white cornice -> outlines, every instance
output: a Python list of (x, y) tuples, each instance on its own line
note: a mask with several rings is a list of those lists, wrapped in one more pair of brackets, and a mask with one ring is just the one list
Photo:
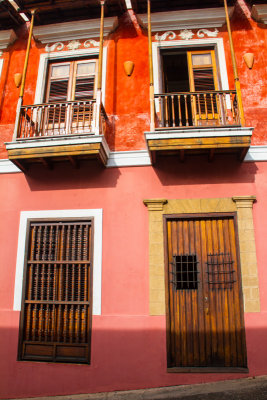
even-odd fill
[[(225, 22), (225, 12), (223, 7), (218, 8), (210, 8), (202, 9), (186, 10), (167, 12), (159, 12), (151, 14), (151, 21), (152, 31), (160, 31), (186, 29), (188, 28), (193, 29), (202, 28), (221, 27)], [(147, 26), (147, 14), (139, 14), (138, 18), (142, 25)], [(233, 7), (229, 7), (229, 16), (231, 16), (233, 12)]]
[(267, 4), (259, 4), (257, 5), (253, 5), (252, 9), (252, 13), (251, 14), (254, 19), (258, 22), (262, 22), (265, 24), (267, 24)]
[[(64, 41), (78, 39), (86, 39), (95, 38), (99, 37), (100, 29), (100, 19), (94, 19), (90, 20), (86, 20), (71, 22), (60, 23), (42, 26), (38, 26), (33, 29), (34, 38), (42, 43), (50, 43), (60, 41)], [(118, 17), (110, 17), (104, 19), (104, 35), (106, 35), (110, 32), (115, 29), (118, 23)]]
[(0, 31), (0, 49), (5, 49), (17, 39), (15, 32), (11, 29), (8, 30)]

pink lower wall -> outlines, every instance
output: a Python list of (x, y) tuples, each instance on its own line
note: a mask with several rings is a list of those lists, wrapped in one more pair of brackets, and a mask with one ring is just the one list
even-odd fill
[[(0, 283), (0, 396), (6, 398), (83, 393), (143, 388), (231, 379), (247, 376), (267, 374), (267, 348), (266, 344), (267, 326), (267, 275), (265, 271), (267, 227), (267, 163), (238, 163), (232, 158), (218, 158), (211, 164), (198, 157), (189, 159), (183, 164), (171, 158), (159, 160), (156, 167), (141, 167), (104, 169), (91, 162), (86, 163), (77, 171), (66, 165), (58, 165), (52, 171), (36, 166), (26, 177), (23, 173), (0, 175), (0, 221)], [(249, 313), (245, 315), (249, 374), (167, 374), (166, 369), (166, 350), (165, 317), (149, 317), (148, 286), (149, 279), (148, 270), (149, 257), (148, 250), (148, 210), (143, 204), (144, 198), (166, 198), (170, 199), (191, 198), (232, 197), (238, 195), (254, 195), (258, 198), (253, 208), (260, 287), (261, 313)], [(13, 303), (17, 246), (20, 211), (93, 208), (103, 208), (102, 312), (102, 316), (93, 316), (92, 337), (92, 356), (91, 365), (74, 365), (16, 361), (18, 336), (19, 313), (12, 311)]]

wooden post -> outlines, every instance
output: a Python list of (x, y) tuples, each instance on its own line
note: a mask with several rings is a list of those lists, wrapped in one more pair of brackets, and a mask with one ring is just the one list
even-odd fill
[(104, 25), (104, 12), (105, 0), (100, 0), (101, 10), (100, 29), (100, 33), (99, 54), (98, 69), (97, 84), (96, 105), (96, 112), (95, 117), (96, 115), (95, 126), (95, 132), (96, 134), (100, 134), (100, 125), (101, 111), (102, 95), (101, 90), (102, 92), (102, 76), (103, 54), (103, 47)]
[(34, 10), (31, 10), (31, 16), (32, 14), (30, 28), (29, 32), (28, 41), (25, 59), (24, 64), (23, 72), (22, 77), (21, 87), (20, 92), (20, 97), (22, 97), (23, 99), (25, 85), (27, 69), (28, 68), (28, 64), (30, 49), (31, 42), (33, 30), (34, 20), (36, 9), (32, 9)]
[(29, 58), (30, 48), (32, 37), (33, 30), (34, 20), (36, 9), (32, 9), (34, 10), (31, 10), (31, 21), (29, 33), (27, 46), (26, 53), (23, 70), (22, 77), (20, 92), (19, 99), (17, 105), (16, 119), (15, 122), (13, 140), (14, 141), (16, 140), (19, 126), (20, 115), (21, 111), (21, 107), (23, 103), (23, 100), (25, 85), (27, 71)]
[(150, 0), (147, 0), (147, 4), (148, 24), (148, 36), (149, 56), (149, 68), (150, 88), (150, 131), (154, 131), (155, 129), (155, 113), (154, 92), (154, 84), (153, 71), (152, 50), (152, 44), (151, 23), (151, 4)]
[(230, 47), (231, 55), (233, 66), (234, 77), (235, 83), (235, 87), (237, 95), (237, 100), (240, 119), (241, 125), (244, 126), (245, 124), (244, 112), (243, 107), (241, 95), (240, 81), (239, 80), (236, 61), (235, 52), (233, 44), (232, 34), (231, 29), (228, 11), (227, 0), (224, 0), (224, 4), (226, 17), (226, 21)]
[(103, 55), (103, 42), (104, 24), (104, 10), (105, 0), (100, 0), (101, 7), (101, 11), (100, 30), (100, 34), (99, 53), (98, 74), (97, 89), (100, 90), (101, 90), (102, 86), (102, 73)]

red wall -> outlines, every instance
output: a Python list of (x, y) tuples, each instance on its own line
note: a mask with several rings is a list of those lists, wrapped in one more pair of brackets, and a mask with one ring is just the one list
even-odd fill
[[(266, 163), (246, 163), (241, 165), (232, 158), (217, 158), (212, 165), (203, 158), (195, 157), (182, 164), (174, 158), (160, 161), (157, 168), (147, 167), (112, 169), (104, 170), (90, 162), (78, 171), (68, 166), (58, 166), (53, 172), (37, 167), (27, 177), (22, 174), (1, 175), (0, 191), (5, 194), (0, 203), (1, 228), (0, 233), (0, 243), (5, 243), (2, 247), (0, 263), (2, 267), (0, 271), (1, 290), (0, 295), (1, 312), (0, 343), (0, 392), (3, 398), (79, 393), (152, 387), (239, 378), (246, 374), (166, 374), (166, 354), (165, 317), (149, 316), (148, 284), (148, 210), (143, 204), (144, 198), (195, 198), (230, 197), (236, 195), (256, 195), (257, 201), (253, 208), (256, 237), (261, 301), (261, 312), (245, 314), (249, 376), (267, 374), (267, 349), (264, 345), (267, 332), (267, 276), (265, 272), (267, 225), (261, 222), (267, 218), (267, 204)], [(82, 208), (103, 208), (102, 316), (93, 316), (92, 339), (92, 361), (90, 366), (16, 361), (18, 336), (19, 312), (12, 312), (19, 222), (19, 214), (21, 210), (77, 209)]]
[[(144, 132), (149, 130), (149, 82), (147, 33), (138, 25), (134, 12), (130, 11), (120, 18), (118, 29), (105, 40), (108, 47), (108, 55), (106, 84), (106, 110), (109, 116), (110, 127), (107, 139), (111, 150), (120, 151), (146, 149)], [(247, 125), (255, 128), (251, 144), (266, 144), (265, 133), (267, 118), (265, 110), (267, 97), (265, 60), (267, 55), (267, 37), (265, 26), (257, 23), (251, 19), (246, 6), (242, 8), (243, 0), (239, 0), (231, 21), (238, 69), (241, 84), (245, 115)], [(16, 109), (19, 92), (14, 83), (14, 74), (23, 70), (27, 35), (26, 28), (22, 28), (16, 33), (20, 39), (15, 42), (8, 51), (4, 52), (4, 66), (0, 82), (0, 102), (0, 127), (1, 131), (0, 146), (0, 158), (8, 158), (3, 142), (12, 140)], [(40, 54), (44, 52), (44, 45), (32, 41), (24, 100), (24, 104), (33, 104), (34, 98)], [(225, 49), (229, 82), (230, 88), (234, 88), (232, 65), (226, 24), (220, 30), (218, 37), (223, 37)], [(247, 52), (253, 52), (255, 56), (254, 68), (249, 71), (242, 57)], [(128, 60), (135, 62), (134, 71), (131, 77), (126, 76), (123, 67), (123, 63)]]

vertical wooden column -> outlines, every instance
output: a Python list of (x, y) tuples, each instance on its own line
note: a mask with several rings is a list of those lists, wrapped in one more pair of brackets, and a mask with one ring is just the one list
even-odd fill
[(243, 126), (245, 125), (245, 121), (243, 107), (241, 95), (240, 81), (239, 80), (236, 61), (235, 52), (233, 44), (232, 34), (231, 29), (228, 11), (227, 0), (224, 0), (224, 4), (226, 17), (226, 21), (230, 47), (231, 55), (233, 66), (234, 77), (235, 83), (235, 87), (237, 95), (237, 100), (240, 118), (241, 125)]
[(100, 131), (101, 106), (102, 102), (102, 79), (103, 57), (103, 47), (104, 25), (104, 12), (105, 0), (100, 0), (101, 10), (100, 31), (99, 55), (98, 70), (97, 81), (97, 85), (96, 106), (96, 111), (95, 128), (96, 134), (102, 133)]
[(150, 131), (154, 131), (155, 129), (155, 113), (154, 92), (154, 84), (153, 71), (152, 50), (152, 44), (151, 23), (151, 0), (147, 0), (147, 4), (148, 24), (148, 36), (149, 56), (149, 68), (150, 88)]
[(21, 85), (19, 99), (17, 105), (17, 110), (15, 124), (13, 140), (15, 141), (17, 137), (17, 133), (19, 125), (20, 113), (21, 107), (23, 103), (23, 99), (25, 86), (26, 77), (28, 65), (29, 57), (31, 43), (33, 31), (34, 21), (36, 9), (32, 9), (34, 10), (31, 10), (31, 20), (29, 32), (28, 40), (25, 59), (24, 63), (24, 67), (23, 69)]

